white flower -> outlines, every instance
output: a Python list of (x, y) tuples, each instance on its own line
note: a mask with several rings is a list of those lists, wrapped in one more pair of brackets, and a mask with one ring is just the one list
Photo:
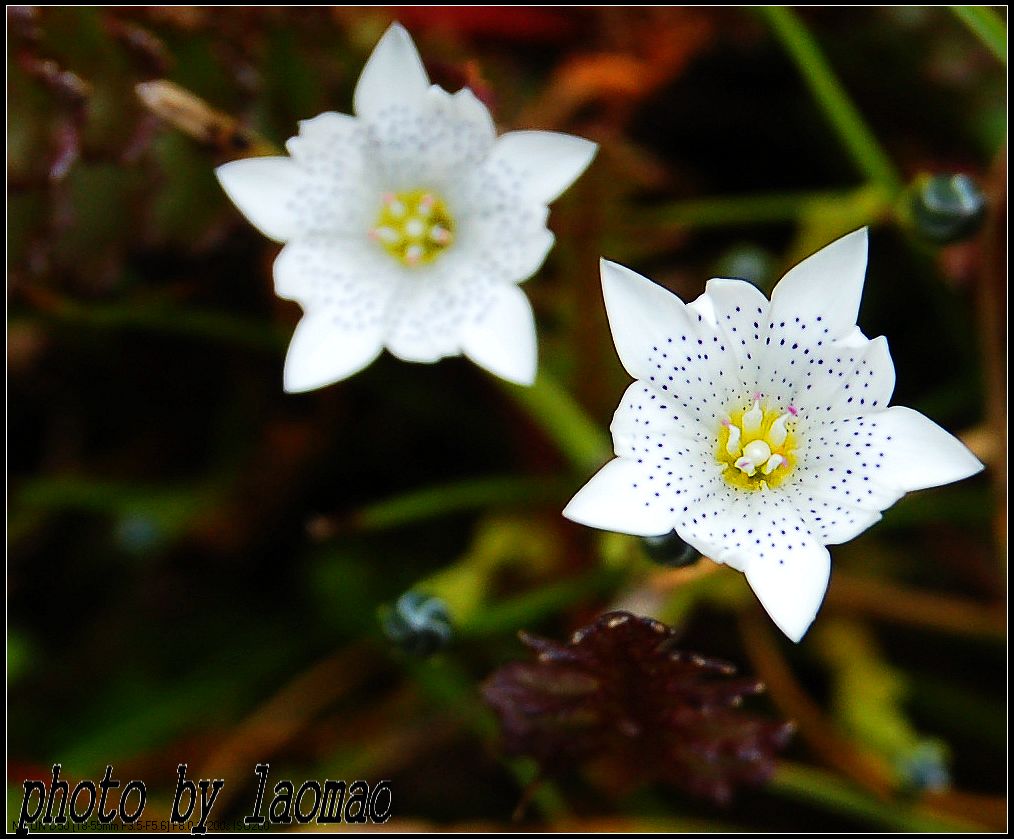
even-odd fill
[(711, 559), (742, 571), (774, 622), (796, 642), (812, 623), (825, 593), (831, 567), (826, 545), (845, 543), (875, 523), (905, 492), (952, 482), (979, 472), (983, 465), (957, 440), (921, 414), (904, 407), (888, 407), (896, 380), (885, 337), (868, 340), (856, 325), (867, 260), (867, 233), (864, 228), (839, 239), (790, 270), (776, 286), (770, 300), (745, 280), (711, 279), (704, 294), (689, 305), (653, 282), (613, 262), (601, 263), (605, 303), (619, 359), (635, 381), (627, 390), (611, 424), (616, 456), (570, 502), (563, 515), (585, 525), (643, 536), (676, 533)]
[(589, 165), (597, 146), (585, 139), (548, 131), (515, 131), (498, 138), (488, 109), (466, 88), (453, 95), (431, 84), (407, 30), (395, 23), (382, 37), (362, 72), (354, 94), (354, 116), (328, 112), (300, 123), (299, 135), (285, 144), (290, 156), (243, 159), (220, 166), (216, 173), (226, 193), (254, 226), (271, 239), (286, 243), (273, 267), (277, 295), (299, 302), (305, 311), (287, 352), (284, 387), (291, 392), (313, 389), (347, 377), (371, 363), (385, 347), (404, 361), (430, 362), (459, 353), (505, 379), (530, 385), (536, 372), (536, 337), (531, 305), (516, 284), (532, 275), (543, 262), (555, 239), (546, 228), (547, 208)]

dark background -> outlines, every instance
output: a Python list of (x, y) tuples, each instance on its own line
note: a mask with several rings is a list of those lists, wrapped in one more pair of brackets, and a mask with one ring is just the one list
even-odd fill
[[(213, 818), (239, 818), (252, 806), (257, 762), (272, 762), (271, 779), (392, 779), (395, 827), (821, 830), (1003, 828), (1006, 819), (1005, 482), (1005, 66), (989, 48), (992, 11), (980, 36), (946, 8), (805, 10), (794, 15), (840, 81), (840, 96), (821, 103), (806, 85), (820, 73), (813, 61), (796, 62), (777, 20), (750, 9), (41, 9), (8, 9), (8, 814), (20, 807), (22, 781), (61, 761), (67, 779), (142, 778), (149, 786), (145, 817), (166, 818), (180, 761), (192, 777), (227, 779)], [(599, 255), (631, 265), (690, 299), (711, 275), (745, 276), (768, 290), (789, 265), (860, 224), (872, 225), (870, 266), (860, 323), (867, 335), (887, 334), (899, 377), (894, 403), (913, 406), (961, 437), (989, 467), (980, 477), (905, 498), (871, 531), (836, 549), (829, 598), (803, 645), (787, 643), (760, 612), (740, 575), (705, 562), (684, 572), (653, 566), (634, 539), (598, 534), (564, 520), (558, 512), (598, 465), (567, 450), (597, 451), (626, 381), (608, 336), (597, 273)], [(212, 169), (260, 141), (281, 144), (302, 120), (327, 109), (348, 112), (357, 75), (380, 34), (395, 17), (410, 29), (434, 81), (453, 91), (467, 83), (490, 105), (501, 129), (541, 127), (589, 136), (603, 147), (590, 169), (551, 210), (558, 245), (527, 288), (540, 326), (540, 364), (589, 414), (598, 435), (573, 424), (554, 434), (544, 410), (461, 358), (414, 366), (386, 356), (347, 382), (301, 396), (281, 392), (282, 357), (300, 309), (274, 297), (269, 267), (278, 249), (247, 224), (219, 191)], [(757, 713), (796, 719), (801, 728), (771, 783), (720, 808), (657, 784), (618, 796), (575, 767), (510, 822), (533, 767), (501, 757), (495, 722), (476, 688), (498, 665), (525, 655), (515, 636), (521, 627), (559, 637), (618, 604), (675, 625), (686, 648), (725, 658), (768, 682), (768, 696), (748, 703)], [(453, 645), (431, 660), (405, 657), (382, 638), (376, 609), (416, 584), (446, 596), (460, 628)], [(928, 240), (907, 207), (920, 173), (968, 173), (987, 196), (986, 220), (972, 233), (947, 247)], [(136, 96), (135, 84), (168, 78), (230, 118), (209, 135), (160, 118)], [(850, 141), (838, 123), (847, 95), (872, 143)]]

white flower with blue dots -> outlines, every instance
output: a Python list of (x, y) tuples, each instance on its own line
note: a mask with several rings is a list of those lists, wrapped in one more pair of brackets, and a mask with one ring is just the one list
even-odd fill
[(885, 337), (868, 340), (856, 325), (867, 262), (867, 231), (863, 228), (836, 241), (788, 271), (768, 298), (743, 280), (711, 279), (700, 298), (688, 304), (650, 280), (614, 263), (602, 261), (602, 281), (607, 313), (619, 358), (635, 382), (628, 388), (611, 424), (616, 456), (570, 502), (563, 515), (589, 526), (643, 536), (675, 533), (703, 554), (741, 571), (775, 623), (792, 640), (799, 641), (815, 618), (828, 584), (831, 558), (825, 546), (849, 541), (880, 519), (880, 513), (907, 492), (957, 481), (981, 471), (982, 465), (959, 441), (923, 415), (902, 406), (888, 407), (896, 379)]
[(430, 82), (414, 44), (405, 29), (395, 23), (382, 37), (364, 68), (354, 93), (354, 116), (328, 112), (300, 123), (299, 135), (286, 142), (289, 155), (238, 160), (219, 167), (216, 174), (226, 193), (252, 224), (271, 239), (286, 243), (273, 267), (277, 295), (297, 301), (305, 310), (285, 358), (284, 387), (289, 392), (311, 390), (345, 378), (369, 365), (384, 348), (406, 361), (430, 362), (461, 353), (505, 380), (531, 385), (537, 366), (536, 333), (531, 305), (517, 284), (538, 270), (555, 241), (546, 227), (548, 205), (586, 169), (597, 148), (594, 143), (571, 135), (545, 131), (513, 131), (498, 138), (489, 110), (466, 88), (453, 95)]

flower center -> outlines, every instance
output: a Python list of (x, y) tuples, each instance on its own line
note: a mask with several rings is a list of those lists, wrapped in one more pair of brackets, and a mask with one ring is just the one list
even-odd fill
[(369, 232), (370, 238), (377, 242), (389, 253), (404, 265), (411, 267), (431, 262), (453, 243), (453, 221), (445, 202), (432, 192), (425, 190), (413, 190), (399, 193), (388, 193), (383, 196), (381, 208), (374, 227)]
[(752, 406), (744, 410), (733, 411), (722, 423), (718, 434), (717, 457), (724, 467), (724, 478), (732, 485), (740, 489), (757, 490), (778, 487), (791, 472), (794, 464), (793, 455), (796, 445), (793, 433), (797, 410), (791, 406), (783, 413), (762, 407), (759, 395), (755, 395)]

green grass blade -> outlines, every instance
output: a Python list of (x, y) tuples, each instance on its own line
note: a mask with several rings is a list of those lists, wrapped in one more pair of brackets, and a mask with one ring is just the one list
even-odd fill
[(1007, 43), (1006, 24), (999, 14), (990, 7), (982, 6), (951, 6), (951, 10), (1003, 64), (1007, 66)]
[(761, 11), (799, 70), (808, 86), (856, 164), (866, 176), (893, 192), (901, 188), (901, 180), (892, 163), (836, 76), (812, 35), (793, 10), (786, 7), (762, 7)]

